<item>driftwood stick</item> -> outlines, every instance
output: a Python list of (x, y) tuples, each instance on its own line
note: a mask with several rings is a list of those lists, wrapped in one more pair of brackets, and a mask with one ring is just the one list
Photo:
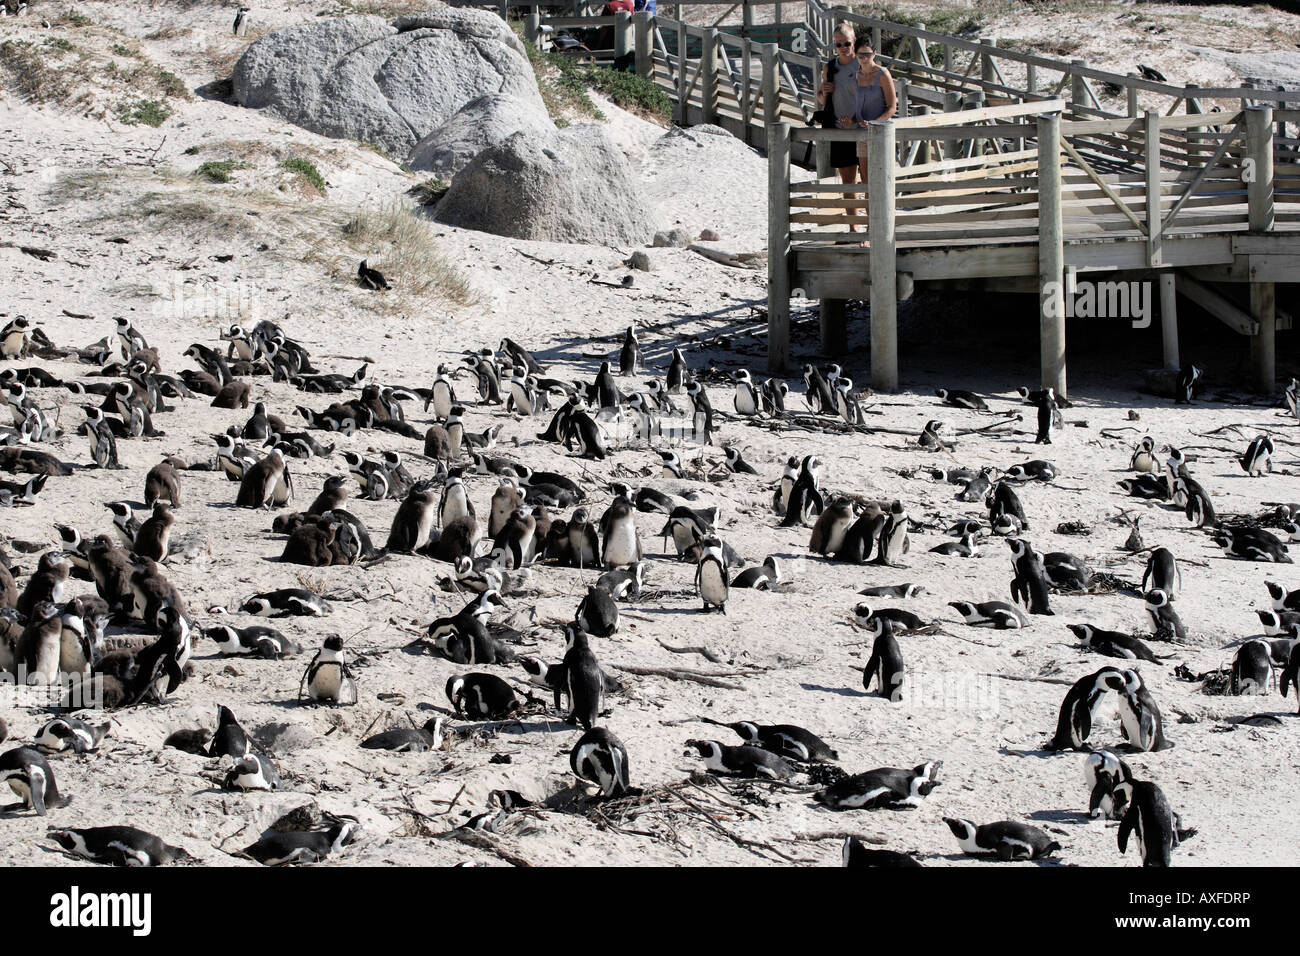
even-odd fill
[(754, 676), (752, 672), (726, 672), (720, 675), (716, 675), (678, 668), (664, 668), (614, 664), (618, 670), (638, 676), (657, 676), (676, 681), (689, 681), (718, 688), (744, 691), (748, 689), (743, 686), (720, 678), (731, 676)]
[(699, 654), (711, 663), (720, 664), (726, 663), (714, 653), (707, 648), (702, 646), (692, 646), (674, 647), (659, 639), (658, 642), (661, 647), (670, 653), (681, 654), (687, 654), (694, 653)]
[(445, 835), (464, 843), (491, 852), (504, 861), (521, 868), (532, 868), (533, 864), (527, 859), (503, 846), (495, 839), (481, 831), (456, 829)]

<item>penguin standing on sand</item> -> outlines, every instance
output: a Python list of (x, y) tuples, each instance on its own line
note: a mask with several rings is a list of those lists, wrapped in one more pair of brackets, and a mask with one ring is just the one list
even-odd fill
[(577, 622), (570, 622), (565, 629), (566, 650), (563, 663), (567, 694), (571, 711), (566, 718), (567, 722), (581, 724), (585, 730), (590, 731), (604, 709), (604, 677), (596, 657), (590, 649), (588, 635)]
[(495, 675), (484, 673), (471, 673), (450, 678), (446, 685), (445, 692), (457, 716), (466, 716), (472, 719), (497, 720), (508, 719), (520, 709), (522, 703), (509, 684)]
[(1088, 812), (1091, 817), (1112, 820), (1121, 819), (1126, 809), (1127, 791), (1117, 791), (1119, 784), (1133, 782), (1132, 770), (1124, 760), (1108, 749), (1095, 750), (1085, 759), (1084, 770), (1085, 785), (1089, 795)]
[(875, 563), (891, 567), (900, 567), (902, 556), (910, 550), (910, 539), (908, 533), (909, 519), (900, 500), (893, 500), (880, 533)]
[(706, 390), (703, 384), (697, 381), (692, 381), (686, 388), (687, 395), (691, 400), (694, 408), (693, 419), (693, 432), (695, 440), (702, 445), (712, 445), (713, 429), (713, 409)]
[(0, 754), (0, 783), (7, 783), (21, 799), (20, 803), (0, 808), (0, 810), (30, 809), (40, 816), (45, 816), (48, 809), (58, 809), (66, 806), (72, 801), (60, 794), (48, 761), (38, 750), (28, 747), (19, 747)]
[(1042, 558), (1026, 540), (1019, 538), (1009, 538), (1008, 543), (1013, 553), (1013, 577), (1010, 590), (1013, 601), (1027, 607), (1030, 614), (1053, 615), (1054, 613), (1050, 608), (1048, 587), (1045, 569)]
[(1272, 471), (1273, 442), (1268, 436), (1261, 434), (1252, 439), (1243, 455), (1238, 458), (1239, 462), (1244, 471), (1251, 477), (1256, 477)]
[(247, 22), (247, 16), (251, 12), (250, 7), (240, 6), (237, 11), (233, 26), (233, 34), (236, 36), (246, 36), (248, 27)]
[(733, 377), (735, 382), (733, 402), (737, 414), (748, 417), (757, 414), (760, 408), (760, 402), (757, 391), (753, 385), (749, 371), (744, 368), (734, 373)]
[(1151, 588), (1145, 595), (1146, 608), (1152, 622), (1153, 636), (1155, 640), (1186, 642), (1187, 638), (1185, 627), (1173, 605), (1168, 593), (1158, 588)]
[(602, 797), (613, 798), (624, 796), (629, 791), (629, 772), (627, 752), (619, 738), (605, 728), (596, 727), (587, 731), (574, 746), (570, 753), (570, 765), (573, 772), (579, 779), (597, 786)]
[(1105, 667), (1076, 681), (1069, 690), (1060, 707), (1055, 735), (1046, 745), (1046, 749), (1055, 750), (1082, 749), (1091, 733), (1093, 716), (1101, 700), (1108, 691), (1123, 692), (1126, 686), (1125, 672), (1113, 667)]
[(863, 686), (869, 693), (873, 678), (878, 678), (878, 690), (881, 696), (887, 698), (892, 704), (902, 700), (902, 686), (904, 678), (904, 669), (901, 651), (893, 633), (893, 627), (889, 619), (879, 616), (873, 616), (868, 624), (875, 636), (872, 653), (863, 673)]
[(1230, 693), (1234, 695), (1259, 695), (1269, 693), (1273, 681), (1272, 649), (1268, 640), (1256, 639), (1243, 644), (1235, 655), (1231, 670)]
[(101, 409), (95, 406), (86, 405), (86, 431), (90, 447), (91, 456), (97, 467), (104, 469), (118, 469), (125, 467), (120, 464), (115, 434), (108, 420)]
[(328, 635), (321, 649), (312, 659), (300, 683), (299, 699), (301, 700), (304, 691), (313, 702), (321, 702), (339, 705), (353, 705), (357, 703), (357, 687), (345, 662), (342, 638), (338, 635)]
[(1158, 547), (1150, 553), (1141, 583), (1143, 589), (1149, 587), (1161, 590), (1171, 598), (1175, 597), (1181, 586), (1181, 574), (1174, 554), (1168, 548)]
[(667, 372), (666, 379), (667, 391), (671, 394), (680, 394), (684, 391), (686, 375), (686, 364), (680, 348), (674, 348), (672, 356)]
[(821, 460), (812, 455), (807, 455), (802, 459), (798, 476), (788, 496), (782, 527), (789, 527), (807, 523), (810, 517), (821, 513), (824, 508), (824, 500), (820, 490)]
[(1119, 711), (1123, 736), (1138, 751), (1160, 751), (1172, 748), (1174, 744), (1164, 737), (1161, 713), (1139, 673), (1134, 670), (1124, 671), (1125, 689), (1120, 698)]
[(626, 331), (620, 354), (620, 375), (625, 376), (633, 376), (640, 363), (639, 346), (633, 326), (629, 326)]
[(1125, 853), (1130, 834), (1136, 833), (1143, 867), (1167, 867), (1171, 865), (1171, 853), (1182, 840), (1194, 835), (1194, 830), (1183, 830), (1177, 814), (1173, 812), (1165, 795), (1156, 784), (1148, 781), (1126, 781), (1116, 786), (1117, 794), (1123, 797), (1128, 807), (1122, 818), (1117, 837), (1118, 848), (1121, 854)]
[(1049, 386), (1044, 389), (1039, 401), (1037, 414), (1038, 428), (1035, 444), (1052, 444), (1052, 434), (1057, 413), (1054, 389)]
[(695, 582), (698, 594), (703, 604), (703, 610), (707, 612), (712, 607), (717, 607), (725, 616), (726, 612), (726, 604), (729, 594), (729, 579), (727, 563), (720, 540), (715, 537), (701, 539), (703, 546), (697, 563)]
[(1194, 365), (1190, 365), (1180, 369), (1175, 382), (1175, 404), (1190, 404), (1193, 399), (1197, 381), (1202, 377), (1203, 371)]

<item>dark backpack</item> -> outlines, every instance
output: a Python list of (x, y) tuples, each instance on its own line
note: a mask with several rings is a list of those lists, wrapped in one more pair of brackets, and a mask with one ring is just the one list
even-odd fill
[[(826, 103), (814, 113), (809, 124), (811, 126), (819, 126), (823, 128), (836, 128), (836, 119), (832, 106), (832, 96), (828, 96)], [(833, 80), (840, 67), (837, 57), (832, 56), (826, 65), (824, 72), (824, 80)]]

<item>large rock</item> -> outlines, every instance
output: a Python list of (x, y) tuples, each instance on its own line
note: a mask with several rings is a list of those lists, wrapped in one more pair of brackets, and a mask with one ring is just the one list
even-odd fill
[(395, 157), (406, 158), (420, 140), (444, 124), (468, 103), (486, 94), (503, 93), (522, 101), (528, 109), (545, 115), (535, 76), (520, 40), (497, 15), (480, 10), (443, 7), (389, 21), (376, 16), (358, 15), (319, 21), (274, 32), (254, 42), (237, 62), (231, 79), (236, 104), (266, 110), (314, 132), (376, 144)]
[(429, 173), (449, 181), (485, 148), (498, 145), (514, 133), (521, 131), (531, 138), (554, 133), (555, 127), (544, 110), (536, 110), (531, 103), (508, 95), (490, 94), (469, 102), (444, 124), (425, 137), (415, 147), (409, 163), (412, 170)]
[(658, 138), (649, 148), (641, 165), (640, 176), (646, 199), (669, 226), (676, 226), (696, 237), (704, 228), (717, 230), (729, 236), (749, 236), (757, 243), (767, 234), (767, 160), (743, 142), (717, 126), (702, 125), (689, 128), (675, 127)]
[(611, 245), (648, 243), (656, 228), (655, 218), (642, 197), (638, 177), (603, 127), (582, 125), (542, 135), (516, 133), (502, 143), (481, 152), (455, 177), (436, 209), (436, 219), (447, 224), (521, 239)]

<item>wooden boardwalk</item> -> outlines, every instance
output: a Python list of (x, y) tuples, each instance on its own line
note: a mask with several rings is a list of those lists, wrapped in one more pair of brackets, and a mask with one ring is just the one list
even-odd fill
[[(919, 286), (1038, 292), (1043, 383), (1066, 395), (1064, 296), (1074, 283), (1148, 281), (1158, 286), (1166, 366), (1179, 367), (1176, 298), (1186, 296), (1250, 340), (1255, 387), (1270, 394), (1275, 387), (1275, 332), (1292, 324), (1275, 306), (1275, 284), (1300, 277), (1300, 90), (1180, 86), (1100, 71), (1080, 60), (1064, 61), (825, 8), (816, 0), (789, 0), (784, 7), (801, 51), (749, 39), (749, 5), (722, 0), (693, 0), (693, 6), (744, 8), (744, 23), (703, 27), (648, 13), (547, 19), (527, 0), (503, 0), (503, 6), (528, 6), (527, 35), (535, 39), (543, 27), (607, 26), (614, 45), (594, 52), (596, 60), (625, 62), (670, 94), (678, 124), (714, 123), (769, 153), (769, 368), (781, 372), (788, 366), (791, 292), (821, 301), (823, 353), (846, 351), (845, 300), (870, 299), (872, 386), (880, 391), (898, 388), (896, 306)], [(899, 117), (863, 132), (811, 128), (816, 77), (833, 50), (830, 36), (841, 18), (872, 36), (880, 60), (896, 77)], [(826, 162), (830, 140), (867, 138), (870, 174), (866, 209), (849, 216), (845, 194), (864, 190), (840, 184)], [(817, 181), (791, 182), (791, 163), (819, 170)], [(869, 248), (847, 228), (868, 227)], [(1242, 282), (1250, 291), (1238, 301), (1232, 286)]]

